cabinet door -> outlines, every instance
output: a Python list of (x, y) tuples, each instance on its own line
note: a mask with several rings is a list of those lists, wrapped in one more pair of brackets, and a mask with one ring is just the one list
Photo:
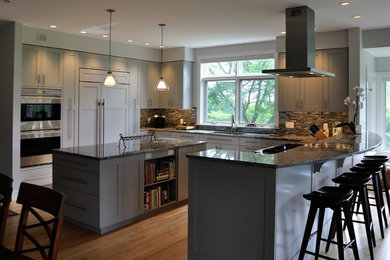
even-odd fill
[(167, 63), (163, 63), (162, 70), (162, 74), (165, 81), (168, 85), (169, 87), (169, 91), (161, 91), (159, 94), (159, 107), (165, 108), (169, 108), (173, 107), (173, 99), (174, 93), (176, 86), (176, 82), (174, 81), (175, 73), (174, 69), (174, 65), (171, 61)]
[[(277, 77), (278, 95), (278, 107), (279, 111), (295, 111), (299, 110), (300, 106), (299, 93), (300, 79), (296, 78), (292, 78), (279, 76)], [(285, 68), (285, 53), (280, 53), (278, 60), (278, 68)]]
[(347, 111), (347, 106), (344, 106), (344, 100), (348, 95), (348, 51), (345, 47), (341, 49), (324, 50), (324, 70), (335, 73), (337, 75), (333, 78), (325, 78), (324, 82), (325, 111), (334, 112), (340, 112)]
[(115, 224), (123, 220), (123, 162), (122, 158), (115, 159), (105, 160), (100, 161), (100, 171), (99, 175), (100, 181), (100, 193), (99, 197), (100, 203), (100, 227), (102, 228), (110, 225)]
[(159, 91), (155, 91), (155, 87), (160, 77), (160, 64), (158, 63), (150, 62), (149, 64), (148, 62), (147, 79), (147, 107), (154, 108), (159, 107)]
[(62, 147), (74, 147), (78, 145), (76, 141), (77, 140), (76, 136), (78, 127), (77, 126), (77, 116), (76, 112), (77, 106), (77, 97), (76, 92), (78, 85), (78, 58), (78, 54), (74, 52), (65, 52), (64, 55), (64, 84), (62, 94), (62, 124), (61, 128), (62, 132)]
[(98, 110), (99, 108), (97, 102), (100, 97), (100, 90), (101, 84), (97, 83), (80, 82), (79, 91), (79, 140), (78, 142), (80, 146), (87, 145), (94, 145), (98, 143), (98, 134), (99, 129), (98, 125), (99, 123)]
[(42, 80), (41, 86), (51, 88), (62, 88), (63, 80), (63, 51), (55, 49), (47, 48), (42, 48), (42, 70), (41, 74)]
[(119, 134), (128, 135), (127, 131), (129, 123), (130, 112), (129, 97), (129, 85), (118, 85), (115, 87), (108, 87), (102, 86), (102, 94), (101, 99), (104, 100), (103, 113), (104, 117), (102, 120), (103, 125), (102, 125), (104, 132), (102, 133), (104, 136), (104, 143), (109, 143), (118, 142), (119, 138)]
[(192, 147), (184, 147), (178, 149), (178, 199), (179, 201), (184, 200), (188, 198), (188, 159), (185, 155), (192, 153), (193, 150)]
[(28, 87), (38, 87), (39, 83), (37, 82), (41, 80), (41, 79), (39, 75), (41, 70), (41, 64), (40, 49), (36, 47), (24, 45), (23, 47), (22, 56), (22, 85)]
[(124, 175), (123, 183), (124, 213), (124, 219), (127, 219), (135, 217), (143, 213), (143, 197), (144, 189), (143, 191), (144, 179), (144, 162), (143, 155), (136, 156), (132, 156), (124, 157), (124, 165), (123, 169)]
[[(323, 77), (314, 77), (312, 78), (305, 78), (301, 80), (300, 93), (300, 105), (301, 103), (300, 109), (304, 111), (323, 111)], [(315, 67), (321, 70), (323, 66), (322, 65), (322, 51), (316, 51), (315, 63)]]

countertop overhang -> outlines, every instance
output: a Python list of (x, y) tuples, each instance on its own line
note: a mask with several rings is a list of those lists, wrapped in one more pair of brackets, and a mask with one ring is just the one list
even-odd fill
[(377, 148), (382, 142), (382, 138), (378, 135), (374, 133), (363, 133), (358, 135), (344, 134), (324, 139), (317, 142), (302, 141), (303, 145), (286, 151), (274, 154), (255, 153), (238, 151), (212, 149), (188, 155), (189, 158), (198, 158), (210, 160), (223, 160), (237, 163), (259, 165), (270, 168), (277, 168), (288, 167), (298, 165), (315, 163), (320, 162), (324, 162), (331, 159), (342, 159), (354, 154), (363, 153)]
[(200, 144), (207, 143), (203, 141), (183, 140), (168, 138), (158, 138), (156, 142), (148, 140), (138, 140), (126, 141), (126, 148), (124, 148), (122, 144), (119, 148), (117, 143), (110, 143), (102, 145), (95, 145), (72, 147), (68, 148), (54, 149), (52, 153), (64, 153), (82, 157), (87, 158), (99, 160), (109, 159), (126, 156), (145, 153), (171, 149), (182, 147), (191, 146)]

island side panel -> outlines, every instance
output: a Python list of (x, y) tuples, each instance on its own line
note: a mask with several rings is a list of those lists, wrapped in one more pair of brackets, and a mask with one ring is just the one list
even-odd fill
[(221, 160), (217, 161), (204, 160), (194, 157), (189, 158), (189, 208), (188, 259), (273, 259), (275, 219), (275, 169), (239, 164)]
[(299, 251), (302, 239), (309, 207), (309, 203), (303, 198), (303, 194), (311, 192), (312, 164), (307, 165), (304, 165), (292, 167), (278, 168), (276, 175), (276, 202), (275, 215), (276, 219), (275, 238), (275, 258), (271, 259), (290, 259)]

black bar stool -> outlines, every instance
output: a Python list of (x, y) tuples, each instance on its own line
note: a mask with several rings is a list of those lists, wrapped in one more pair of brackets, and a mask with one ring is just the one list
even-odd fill
[(379, 224), (380, 227), (381, 237), (384, 238), (384, 231), (383, 222), (384, 222), (387, 229), (388, 225), (386, 217), (386, 211), (384, 205), (383, 197), (381, 191), (381, 185), (379, 179), (379, 172), (382, 168), (383, 166), (382, 165), (372, 164), (363, 164), (359, 163), (350, 169), (351, 171), (361, 173), (361, 172), (370, 173), (372, 176), (372, 180), (374, 195), (374, 197), (370, 197), (368, 198), (375, 199), (375, 204), (370, 204), (370, 206), (376, 206)]
[[(353, 227), (352, 218), (350, 210), (350, 204), (349, 200), (353, 194), (353, 190), (340, 187), (325, 186), (317, 190), (303, 196), (304, 198), (311, 201), (310, 207), (305, 229), (300, 252), (299, 256), (299, 260), (303, 260), (305, 253), (313, 255), (317, 258), (320, 257), (328, 259), (332, 259), (332, 258), (319, 254), (320, 242), (329, 240), (321, 238), (324, 217), (325, 209), (329, 208), (334, 211), (335, 223), (337, 236), (338, 254), (340, 260), (344, 259), (344, 249), (351, 247), (354, 253), (355, 259), (359, 259), (359, 257), (355, 235)], [(341, 213), (342, 209), (344, 211), (345, 219), (348, 228), (349, 234), (351, 240), (348, 244), (344, 245), (343, 241)], [(310, 237), (316, 234), (316, 245), (315, 252), (308, 251), (307, 247)], [(318, 208), (319, 210), (318, 224), (317, 231), (312, 234), (311, 233), (312, 228)]]
[(387, 202), (389, 213), (390, 211), (390, 198), (387, 174), (386, 163), (389, 159), (388, 156), (384, 155), (367, 155), (363, 158), (362, 162), (366, 164), (382, 164), (383, 166), (381, 173), (382, 173), (383, 186), (384, 190), (383, 191), (385, 194)]
[[(367, 183), (371, 180), (371, 174), (367, 173), (362, 173), (346, 172), (335, 178), (331, 180), (336, 183), (340, 185), (341, 188), (349, 189), (353, 189), (352, 202), (357, 197), (359, 198), (359, 202), (362, 206), (363, 211), (364, 221), (361, 221), (352, 219), (353, 222), (363, 224), (365, 225), (367, 240), (371, 259), (374, 260), (373, 245), (375, 248), (376, 245), (372, 219), (369, 203), (367, 187)], [(335, 233), (335, 218), (333, 217), (326, 247), (325, 252), (329, 252), (330, 242), (332, 238), (333, 240)], [(353, 205), (351, 202), (351, 210), (353, 213)]]

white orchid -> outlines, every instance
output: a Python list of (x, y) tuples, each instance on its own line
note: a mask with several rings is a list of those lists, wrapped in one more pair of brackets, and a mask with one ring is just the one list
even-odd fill
[(365, 89), (358, 86), (356, 86), (352, 89), (355, 91), (355, 96), (356, 97), (352, 98), (349, 96), (347, 96), (344, 100), (344, 105), (347, 106), (351, 104), (352, 104), (355, 109), (355, 112), (352, 123), (356, 124), (356, 121), (359, 110), (360, 109), (362, 104), (360, 102), (364, 100), (365, 98), (365, 97), (364, 93)]

